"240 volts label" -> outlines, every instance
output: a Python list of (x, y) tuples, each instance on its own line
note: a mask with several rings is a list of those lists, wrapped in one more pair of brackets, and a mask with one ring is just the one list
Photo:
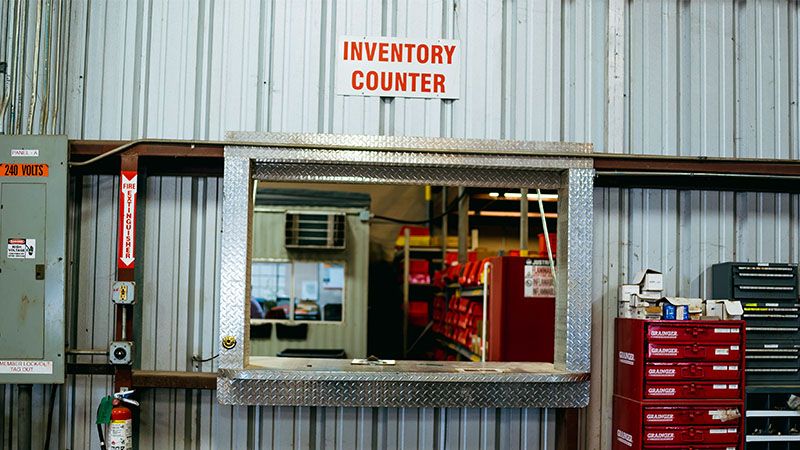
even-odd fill
[(0, 176), (5, 177), (45, 177), (49, 176), (49, 169), (47, 164), (33, 164), (11, 163), (0, 163)]

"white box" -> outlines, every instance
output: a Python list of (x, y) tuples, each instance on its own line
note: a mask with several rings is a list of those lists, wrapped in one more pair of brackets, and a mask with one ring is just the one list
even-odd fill
[(653, 269), (645, 269), (638, 272), (634, 278), (633, 283), (639, 285), (642, 291), (654, 291), (659, 292), (663, 290), (663, 274)]
[(640, 293), (640, 288), (638, 284), (624, 284), (620, 286), (620, 291), (619, 302), (625, 302), (636, 303), (636, 298), (634, 297)]
[(717, 317), (723, 320), (741, 320), (743, 312), (743, 308), (740, 301), (722, 300), (705, 300), (705, 315), (708, 316)]
[(633, 304), (629, 302), (620, 302), (619, 305), (618, 317), (627, 318), (633, 318), (642, 319), (646, 318), (646, 305), (650, 304), (640, 304), (640, 306), (633, 306)]

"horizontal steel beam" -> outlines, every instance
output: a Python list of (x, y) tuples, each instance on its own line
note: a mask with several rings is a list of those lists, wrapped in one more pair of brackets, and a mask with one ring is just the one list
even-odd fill
[[(217, 388), (217, 372), (197, 372), (132, 370), (132, 388), (139, 388), (196, 389), (213, 390)], [(110, 364), (96, 363), (68, 363), (65, 368), (68, 375), (114, 375), (114, 366)]]
[[(796, 182), (800, 175), (800, 161), (767, 159), (746, 159), (594, 153), (591, 156), (597, 175), (596, 185), (603, 187), (686, 189), (788, 192), (800, 192), (800, 185)], [(225, 143), (212, 141), (166, 140), (121, 141), (117, 140), (70, 140), (70, 162), (82, 162), (107, 153), (125, 145), (130, 145), (123, 152), (140, 156), (142, 164), (150, 175), (187, 175), (222, 176), (222, 165)], [(74, 174), (117, 174), (119, 163), (119, 153), (115, 153), (88, 166), (72, 168)]]
[(704, 157), (691, 157), (619, 154), (609, 154), (595, 153), (591, 155), (594, 160), (594, 167), (597, 172), (611, 175), (615, 172), (636, 172), (640, 173), (655, 172), (678, 174), (713, 174), (785, 176), (800, 177), (800, 161), (767, 159), (708, 158)]

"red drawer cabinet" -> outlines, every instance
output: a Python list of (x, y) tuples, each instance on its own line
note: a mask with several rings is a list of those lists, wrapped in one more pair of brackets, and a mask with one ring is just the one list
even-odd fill
[(741, 345), (735, 344), (666, 343), (649, 343), (647, 350), (648, 359), (653, 361), (657, 360), (670, 361), (689, 361), (724, 362), (731, 361), (735, 362), (741, 359), (743, 353)]
[(688, 450), (743, 450), (744, 380), (744, 323), (740, 321), (651, 321), (635, 319), (616, 319), (614, 406), (613, 420), (614, 432), (613, 449)]
[(645, 398), (651, 399), (674, 400), (726, 399), (734, 400), (741, 399), (744, 393), (742, 387), (739, 383), (717, 382), (712, 381), (710, 382), (693, 382), (671, 383), (647, 383), (645, 390)]
[(723, 404), (725, 403), (696, 406), (643, 406), (643, 417), (642, 421), (645, 426), (650, 425), (658, 425), (665, 426), (690, 424), (699, 425), (727, 425), (731, 423), (731, 418), (735, 417), (742, 414), (738, 404)]
[(737, 363), (714, 363), (696, 362), (682, 363), (648, 363), (645, 367), (645, 376), (646, 380), (661, 381), (694, 380), (713, 379), (718, 380), (735, 381), (740, 379), (741, 375), (740, 368)]
[(680, 427), (645, 427), (644, 431), (643, 442), (646, 445), (660, 445), (667, 444), (671, 445), (680, 444), (737, 444), (739, 440), (739, 427), (734, 427), (682, 426)]
[(616, 395), (614, 399), (614, 440), (612, 448), (616, 450), (631, 449), (697, 448), (699, 450), (708, 445), (718, 445), (709, 448), (740, 449), (742, 444), (743, 428), (743, 403), (739, 401), (725, 402), (716, 401), (705, 405), (697, 403), (693, 406), (669, 406), (661, 402), (641, 401), (632, 400)]
[[(645, 386), (658, 381), (682, 383), (693, 382), (723, 382), (727, 385), (738, 385), (739, 398), (744, 399), (744, 321), (653, 321), (619, 318), (616, 323), (615, 362), (615, 394), (638, 400), (652, 397), (646, 395)], [(737, 340), (723, 343), (708, 342), (708, 336), (737, 337)], [(718, 392), (725, 395), (717, 398), (731, 399), (730, 388)], [(667, 335), (679, 337), (669, 342), (661, 338)], [(659, 336), (655, 342), (650, 339), (652, 335)], [(717, 334), (716, 330), (726, 330)], [(696, 334), (697, 338), (688, 338)]]
[(642, 448), (645, 450), (736, 450), (741, 447), (734, 445), (700, 445), (678, 446), (655, 446), (649, 445)]
[(711, 343), (724, 343), (735, 344), (740, 342), (741, 336), (740, 337), (741, 329), (739, 326), (732, 326), (709, 323), (699, 323), (699, 321), (688, 321), (688, 325), (677, 326), (673, 323), (664, 321), (659, 323), (651, 322), (651, 325), (647, 327), (647, 340), (651, 342), (675, 342), (692, 343), (696, 342)]

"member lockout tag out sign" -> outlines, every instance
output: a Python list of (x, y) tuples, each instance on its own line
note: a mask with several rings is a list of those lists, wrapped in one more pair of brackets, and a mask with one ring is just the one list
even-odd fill
[(363, 96), (411, 97), (454, 99), (459, 98), (460, 88), (460, 67), (461, 49), (460, 40), (432, 39), (423, 40), (383, 37), (343, 36), (338, 39), (336, 55), (336, 93), (342, 95)]
[(118, 268), (133, 268), (135, 257), (135, 220), (136, 206), (137, 184), (137, 172), (133, 171), (122, 171), (120, 178), (120, 211), (118, 253)]

